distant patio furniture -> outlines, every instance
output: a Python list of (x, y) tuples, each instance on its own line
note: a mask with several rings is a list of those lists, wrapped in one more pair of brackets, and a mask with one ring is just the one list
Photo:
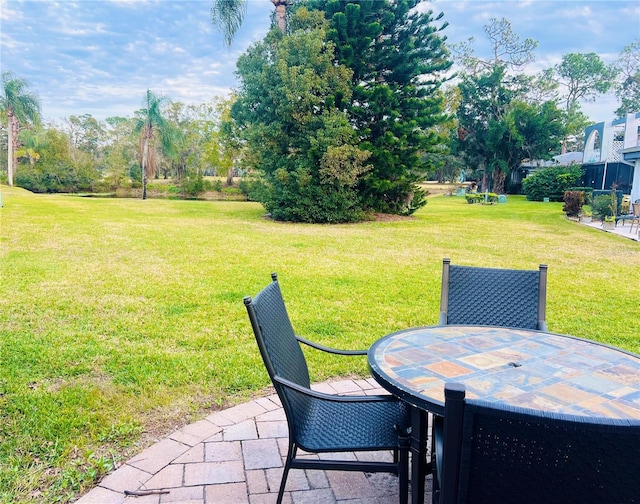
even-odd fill
[(638, 502), (640, 496), (637, 480), (640, 469), (640, 419), (613, 419), (550, 413), (509, 406), (499, 403), (465, 399), (465, 387), (458, 383), (446, 383), (445, 390), (444, 438), (439, 504), (539, 504), (576, 504), (602, 502), (621, 504)]
[[(296, 335), (289, 319), (276, 274), (272, 273), (272, 282), (253, 298), (246, 296), (244, 301), (258, 346), (269, 375), (285, 411), (289, 432), (289, 445), (277, 501), (281, 504), (290, 468), (374, 472), (388, 472), (398, 475), (400, 503), (406, 504), (408, 499), (409, 405), (390, 395), (362, 396), (342, 396), (323, 393), (311, 389), (308, 368), (300, 343), (307, 345), (319, 350), (341, 355), (366, 355), (366, 351), (348, 351), (338, 350), (319, 345)], [(313, 453), (393, 450), (393, 462), (326, 459), (317, 459), (296, 456), (298, 448)]]
[(444, 258), (443, 263), (439, 325), (488, 325), (546, 330), (546, 295), (547, 265), (541, 264), (538, 271), (472, 267), (451, 265), (450, 259)]
[(632, 233), (634, 224), (636, 225), (636, 232), (640, 232), (640, 201), (636, 202), (635, 201), (632, 205), (633, 214), (631, 222), (630, 231), (630, 233)]

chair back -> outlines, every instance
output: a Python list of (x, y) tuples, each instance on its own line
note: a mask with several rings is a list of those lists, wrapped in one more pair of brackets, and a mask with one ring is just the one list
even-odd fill
[(460, 324), (465, 325), (491, 325), (546, 330), (546, 289), (547, 265), (540, 265), (538, 270), (519, 270), (486, 268), (451, 265), (450, 260), (445, 258), (443, 264), (440, 316), (440, 325)]
[(310, 379), (307, 364), (300, 345), (297, 340), (284, 303), (276, 274), (272, 273), (272, 282), (257, 294), (253, 299), (247, 296), (244, 300), (259, 349), (270, 377), (282, 401), (283, 391), (281, 385), (272, 379), (276, 376), (283, 378), (303, 387), (310, 388)]
[(633, 215), (636, 216), (640, 216), (640, 202), (634, 202), (632, 205), (633, 211)]
[(474, 503), (532, 504), (541, 502), (563, 504), (593, 502), (638, 503), (640, 499), (637, 477), (640, 472), (640, 419), (629, 420), (588, 417), (548, 413), (464, 398), (464, 387), (459, 384), (448, 384), (445, 388), (445, 401), (443, 467), (440, 504)]

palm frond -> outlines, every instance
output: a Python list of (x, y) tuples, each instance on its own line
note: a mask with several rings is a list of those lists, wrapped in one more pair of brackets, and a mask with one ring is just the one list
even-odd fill
[(215, 0), (211, 10), (211, 19), (212, 23), (222, 34), (225, 42), (227, 46), (231, 46), (234, 37), (242, 24), (246, 12), (247, 4), (247, 0)]

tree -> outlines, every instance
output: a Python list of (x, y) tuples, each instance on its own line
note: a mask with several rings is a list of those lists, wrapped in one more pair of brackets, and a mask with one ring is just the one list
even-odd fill
[(560, 87), (565, 89), (564, 98), (564, 106), (566, 135), (563, 141), (562, 148), (564, 154), (567, 150), (567, 137), (573, 135), (580, 136), (589, 123), (588, 118), (580, 111), (580, 101), (593, 102), (598, 95), (608, 92), (614, 85), (617, 72), (614, 67), (605, 65), (596, 53), (570, 53), (564, 55), (560, 64), (553, 67), (550, 72), (550, 76)]
[(105, 132), (102, 124), (90, 114), (85, 114), (78, 116), (72, 115), (65, 121), (67, 125), (71, 144), (72, 147), (81, 151), (89, 153), (95, 156), (98, 154), (98, 149), (100, 142), (105, 136)]
[(482, 190), (486, 190), (492, 162), (496, 178), (494, 182), (494, 193), (500, 180), (505, 178), (501, 174), (504, 164), (495, 162), (494, 154), (488, 140), (490, 130), (496, 128), (496, 124), (501, 123), (506, 116), (508, 106), (518, 95), (518, 91), (510, 88), (505, 77), (505, 67), (498, 66), (489, 71), (478, 74), (463, 74), (458, 87), (460, 91), (460, 103), (457, 110), (458, 124), (457, 146), (459, 151), (464, 152), (469, 162), (476, 167), (476, 171), (483, 172)]
[[(459, 148), (467, 154), (471, 161), (482, 166), (486, 177), (491, 174), (494, 192), (503, 192), (505, 181), (510, 172), (517, 168), (524, 159), (539, 159), (549, 158), (559, 144), (564, 131), (561, 112), (552, 100), (542, 104), (526, 103), (522, 98), (518, 88), (512, 88), (504, 75), (505, 71), (504, 67), (495, 67), (491, 72), (478, 75), (466, 75), (460, 84), (461, 102), (458, 111), (459, 130), (458, 139)], [(483, 182), (483, 189), (487, 188), (486, 178)]]
[(21, 145), (15, 152), (16, 158), (27, 158), (32, 169), (41, 156), (40, 151), (46, 147), (46, 139), (45, 132), (40, 128), (30, 128), (28, 129), (24, 129), (19, 133), (19, 138)]
[(106, 126), (105, 131), (106, 137), (105, 144), (101, 150), (101, 164), (103, 165), (105, 173), (105, 179), (110, 189), (115, 189), (127, 183), (129, 178), (138, 178), (131, 176), (139, 170), (136, 161), (139, 149), (138, 142), (132, 142), (132, 132), (134, 128), (134, 119), (118, 116), (112, 116), (105, 119)]
[(146, 199), (147, 179), (155, 174), (158, 151), (158, 147), (164, 148), (168, 153), (172, 153), (173, 149), (173, 143), (175, 139), (175, 132), (170, 123), (164, 118), (162, 107), (169, 100), (165, 97), (160, 97), (147, 90), (145, 98), (145, 103), (146, 107), (136, 112), (136, 118), (134, 126), (134, 133), (139, 135), (140, 149), (140, 163), (143, 187), (142, 199)]
[(490, 58), (481, 58), (476, 56), (473, 45), (474, 41), (473, 36), (461, 44), (453, 44), (451, 48), (457, 61), (463, 68), (466, 73), (474, 75), (492, 70), (496, 67), (501, 67), (512, 70), (520, 70), (527, 64), (534, 60), (534, 50), (538, 47), (538, 42), (530, 38), (521, 41), (519, 36), (515, 34), (509, 21), (505, 18), (499, 19), (491, 18), (488, 24), (483, 27), (491, 46), (492, 54)]
[(238, 73), (241, 83), (237, 100), (232, 108), (232, 117), (237, 123), (255, 167), (263, 174), (264, 187), (259, 199), (275, 220), (314, 222), (346, 222), (362, 219), (364, 214), (356, 188), (359, 177), (370, 169), (366, 162), (369, 153), (357, 147), (356, 135), (345, 114), (334, 105), (341, 99), (350, 97), (351, 71), (334, 61), (334, 45), (326, 39), (326, 22), (320, 12), (311, 13), (302, 7), (292, 15), (289, 35), (285, 36), (277, 29), (272, 30), (264, 41), (254, 44), (238, 61)]
[(430, 167), (424, 154), (440, 151), (446, 140), (437, 127), (448, 119), (443, 110), (443, 97), (439, 90), (443, 80), (442, 74), (451, 67), (440, 31), (432, 24), (435, 20), (431, 11), (419, 12), (416, 8), (421, 0), (360, 2), (349, 0), (309, 0), (308, 5), (323, 12), (330, 23), (329, 37), (335, 44), (337, 61), (352, 70), (351, 98), (337, 96), (336, 105), (345, 110), (359, 137), (361, 147), (371, 152), (369, 162), (373, 167), (370, 173), (360, 179), (358, 187), (366, 206), (375, 211), (400, 214), (410, 214), (425, 204), (424, 193), (416, 183), (425, 179)]
[[(236, 33), (242, 24), (246, 11), (248, 0), (215, 0), (210, 12), (212, 24), (222, 33), (225, 43), (230, 46)], [(294, 0), (270, 0), (274, 5), (276, 26), (285, 34), (287, 27), (287, 8)]]
[(565, 110), (569, 110), (573, 105), (581, 100), (588, 101), (594, 101), (596, 97), (609, 91), (614, 84), (616, 72), (613, 67), (605, 65), (596, 53), (570, 53), (564, 55), (561, 63), (555, 66), (552, 73), (553, 77), (560, 86), (566, 88), (565, 101)]
[(18, 145), (18, 135), (21, 125), (38, 122), (40, 113), (40, 104), (39, 99), (36, 94), (28, 91), (29, 85), (27, 81), (14, 75), (10, 72), (2, 72), (3, 88), (3, 94), (0, 100), (0, 108), (5, 112), (7, 117), (8, 145), (7, 168), (8, 185), (12, 186), (14, 177), (14, 168), (16, 165), (16, 159), (15, 155)]
[(626, 114), (640, 112), (640, 38), (635, 41), (624, 48), (615, 64), (618, 72), (621, 77), (621, 81), (616, 87), (616, 93), (620, 102), (620, 106), (615, 112), (619, 118)]
[(219, 118), (219, 127), (211, 139), (215, 144), (215, 154), (216, 165), (220, 167), (226, 174), (226, 185), (229, 186), (233, 185), (234, 165), (241, 155), (242, 147), (242, 143), (238, 129), (236, 124), (231, 117), (231, 109), (238, 97), (234, 94), (226, 99), (219, 100), (216, 104), (216, 108)]
[[(564, 57), (563, 63), (536, 76), (524, 76), (520, 71), (523, 65), (534, 60), (533, 50), (538, 46), (536, 41), (528, 38), (523, 42), (514, 34), (508, 21), (492, 19), (485, 30), (491, 43), (492, 55), (484, 60), (473, 54), (472, 38), (468, 43), (453, 48), (462, 67), (459, 86), (462, 98), (457, 114), (459, 123), (458, 135), (454, 142), (455, 147), (483, 172), (483, 189), (487, 189), (489, 174), (492, 178), (494, 192), (501, 192), (508, 175), (525, 159), (545, 159), (556, 153), (562, 143), (566, 149), (568, 134), (579, 135), (585, 126), (586, 116), (581, 112), (578, 100), (590, 96), (593, 90), (582, 89), (568, 77), (577, 73), (579, 57)], [(564, 110), (558, 108), (559, 95), (557, 89), (563, 85), (568, 89)], [(592, 73), (597, 66), (590, 65)], [(591, 63), (591, 57), (585, 59)]]
[(44, 130), (38, 131), (38, 135), (29, 137), (24, 129), (21, 135), (24, 141), (38, 147), (24, 148), (25, 157), (29, 160), (28, 164), (21, 165), (20, 171), (16, 173), (16, 184), (34, 192), (68, 192), (89, 191), (93, 190), (99, 178), (94, 158), (89, 154), (78, 151), (79, 155), (72, 156), (69, 138), (67, 134), (50, 126)]

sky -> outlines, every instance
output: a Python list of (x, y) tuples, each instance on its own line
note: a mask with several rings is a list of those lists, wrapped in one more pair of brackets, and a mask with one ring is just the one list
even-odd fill
[[(236, 86), (235, 61), (252, 43), (262, 39), (268, 30), (273, 6), (269, 0), (248, 0), (246, 19), (231, 48), (227, 48), (210, 22), (211, 0), (0, 0), (0, 68), (25, 79), (40, 98), (43, 118), (47, 121), (59, 122), (72, 115), (90, 114), (100, 120), (113, 116), (131, 117), (137, 109), (142, 108), (146, 89), (186, 104), (197, 104), (210, 101), (217, 96), (225, 96)], [(508, 20), (518, 37), (537, 39), (536, 59), (524, 72), (535, 73), (560, 62), (563, 55), (572, 52), (595, 52), (607, 63), (613, 62), (625, 46), (640, 38), (640, 5), (639, 1), (515, 0), (432, 0), (421, 7), (444, 13), (443, 21), (450, 23), (443, 33), (450, 43), (459, 43), (473, 37), (476, 55), (487, 58), (490, 54), (484, 28), (492, 18)], [(583, 111), (595, 122), (612, 120), (618, 104), (613, 94), (599, 98), (595, 103), (583, 103)]]

